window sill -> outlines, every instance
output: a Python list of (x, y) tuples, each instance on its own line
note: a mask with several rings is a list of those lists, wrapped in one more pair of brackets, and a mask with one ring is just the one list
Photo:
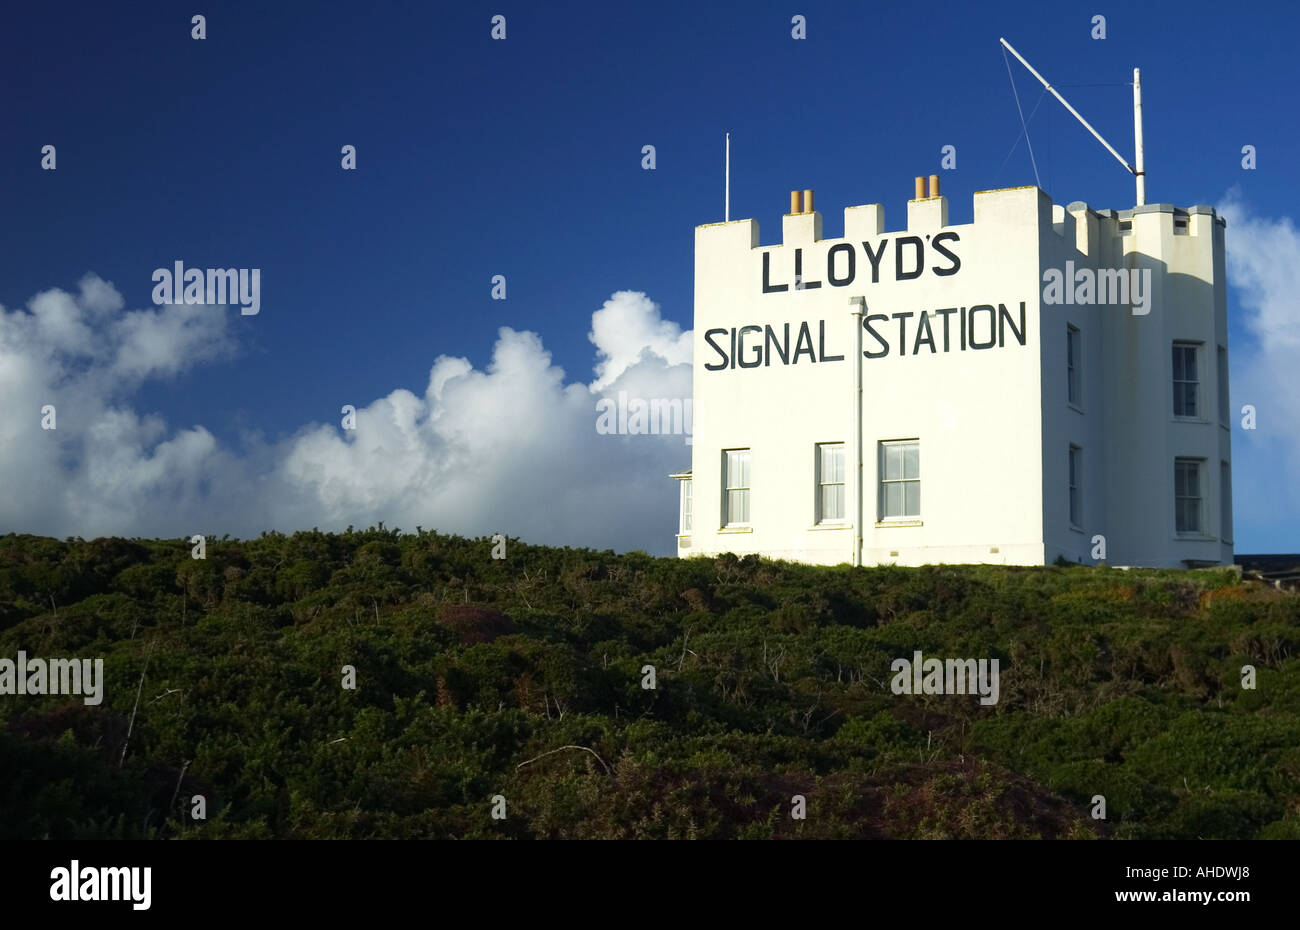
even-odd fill
[(889, 519), (891, 520), (877, 521), (875, 524), (875, 528), (924, 526), (922, 519)]
[(1216, 536), (1198, 533), (1175, 533), (1174, 541), (1203, 542), (1213, 542), (1218, 541)]
[(1086, 536), (1087, 534), (1086, 530), (1081, 527), (1074, 524), (1070, 524), (1069, 527), (1070, 531), (1078, 533)]
[(689, 531), (686, 533), (681, 533), (677, 534), (677, 539), (690, 539), (692, 535)]
[(1210, 425), (1213, 421), (1199, 417), (1185, 417), (1176, 415), (1172, 417), (1172, 422), (1181, 424), (1196, 425)]
[(831, 531), (852, 529), (852, 525), (845, 522), (827, 523), (816, 524), (808, 527), (808, 531)]
[(1083, 408), (1077, 404), (1069, 402), (1067, 402), (1067, 407), (1081, 415), (1085, 415), (1085, 412)]
[(716, 531), (720, 534), (745, 533), (753, 533), (753, 526), (745, 525), (722, 526)]

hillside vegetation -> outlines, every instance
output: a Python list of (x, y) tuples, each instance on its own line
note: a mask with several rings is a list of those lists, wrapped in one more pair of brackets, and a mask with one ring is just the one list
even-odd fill
[[(0, 536), (0, 657), (103, 657), (107, 690), (99, 707), (74, 696), (0, 695), (0, 838), (1300, 838), (1300, 598), (1228, 572), (982, 566), (823, 568), (731, 556), (685, 560), (508, 543), (506, 559), (492, 559), (492, 541), (381, 528), (207, 541), (206, 560), (192, 559), (186, 540), (69, 540)], [(986, 708), (972, 695), (893, 695), (889, 663), (919, 650), (927, 656), (1000, 659), (1000, 701)], [(1090, 817), (1094, 795), (1106, 797), (1106, 820)], [(205, 798), (207, 820), (190, 818), (194, 795)], [(793, 796), (806, 797), (806, 819), (791, 818)], [(1255, 689), (1242, 688), (1242, 666), (1258, 670)], [(491, 818), (495, 795), (505, 798), (505, 819)], [(343, 688), (344, 666), (355, 667), (356, 689)], [(645, 666), (654, 666), (656, 688), (643, 688)]]

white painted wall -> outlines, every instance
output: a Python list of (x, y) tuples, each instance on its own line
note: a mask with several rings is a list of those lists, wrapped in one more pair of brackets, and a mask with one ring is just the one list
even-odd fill
[[(1185, 558), (1228, 563), (1233, 555), (1219, 524), (1219, 461), (1230, 459), (1227, 430), (1218, 423), (1216, 347), (1227, 344), (1222, 225), (1209, 208), (1192, 208), (1190, 215), (1157, 205), (1115, 215), (1074, 204), (1064, 210), (1034, 186), (976, 193), (973, 223), (949, 227), (945, 197), (909, 201), (906, 231), (887, 233), (881, 205), (846, 207), (844, 239), (823, 240), (819, 213), (785, 215), (781, 243), (762, 247), (755, 220), (697, 226), (694, 341), (693, 529), (679, 539), (679, 554), (750, 553), (829, 564), (853, 561), (855, 532), (861, 531), (863, 564), (962, 562), (1043, 564), (1059, 557), (1091, 563), (1092, 538), (1102, 533), (1111, 564), (1182, 565)], [(1064, 268), (1067, 259), (1083, 266), (1151, 268), (1154, 291), (1149, 315), (1135, 317), (1127, 306), (1044, 305), (1043, 269)], [(921, 447), (921, 514), (905, 525), (878, 521), (878, 442), (917, 438)], [(853, 491), (853, 368), (855, 324), (850, 298), (864, 297), (870, 324), (889, 344), (888, 355), (862, 359), (863, 519), (858, 522)], [(820, 442), (848, 443), (848, 521), (839, 527), (815, 526), (815, 445)], [(960, 349), (959, 314), (949, 316), (949, 351), (944, 352), (942, 308), (1004, 305), (1017, 325), (1025, 304), (1024, 346), (1007, 327), (1000, 346)], [(1173, 490), (1174, 455), (1202, 456), (1207, 538), (1175, 538)], [(1201, 401), (1206, 422), (1175, 422), (1172, 413), (1172, 348), (1172, 339), (1203, 340)], [(722, 459), (728, 448), (751, 448), (751, 522), (744, 530), (722, 528)], [(1079, 327), (1083, 341), (1083, 403), (1078, 411), (1066, 403), (1066, 323)], [(1084, 448), (1083, 532), (1069, 526), (1067, 476), (1069, 443)], [(753, 324), (780, 332), (791, 326), (790, 364), (760, 352), (765, 333), (747, 334), (743, 350), (732, 351), (730, 330)], [(897, 280), (898, 238), (916, 236), (924, 246), (921, 276)], [(847, 276), (847, 250), (854, 253), (855, 278), (837, 286), (828, 276), (828, 254), (835, 248), (835, 274)], [(794, 358), (800, 324), (806, 324), (817, 359)], [(961, 265), (954, 274), (940, 275), (954, 263), (932, 245), (941, 231)], [(936, 350), (916, 341), (921, 312), (926, 312)], [(790, 286), (780, 293), (763, 293), (763, 255), (767, 254), (769, 284)], [(893, 314), (907, 312), (905, 352), (900, 354), (900, 322)], [(880, 352), (880, 341), (864, 329), (864, 352)], [(723, 357), (706, 339), (712, 331), (729, 367), (710, 371)], [(868, 250), (879, 255), (878, 280), (873, 282)], [(798, 259), (806, 288), (792, 287)], [(988, 312), (979, 312), (978, 336), (987, 329)], [(915, 247), (906, 245), (902, 263), (907, 269)], [(747, 369), (738, 362), (761, 359), (769, 363)], [(1187, 221), (1186, 233), (1173, 229), (1176, 218)], [(1127, 219), (1133, 230), (1121, 237), (1119, 224)]]

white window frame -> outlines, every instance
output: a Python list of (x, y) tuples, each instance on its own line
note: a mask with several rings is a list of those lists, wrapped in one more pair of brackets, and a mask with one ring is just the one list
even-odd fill
[[(747, 527), (752, 525), (752, 449), (746, 448), (723, 449), (722, 454), (722, 527)], [(733, 478), (731, 464), (731, 455), (744, 453), (745, 484), (732, 484)], [(731, 494), (733, 492), (743, 492), (746, 512), (744, 520), (731, 520)]]
[[(815, 443), (815, 499), (814, 503), (815, 523), (821, 525), (842, 524), (846, 522), (847, 500), (847, 491), (846, 444), (842, 442)], [(824, 469), (824, 452), (838, 449), (840, 457), (839, 480), (827, 481)], [(838, 516), (828, 516), (825, 511), (825, 489), (836, 486), (840, 487), (840, 512)]]
[[(903, 439), (880, 441), (878, 445), (878, 521), (882, 523), (906, 521), (911, 522), (921, 520), (922, 510), (919, 501), (921, 489), (921, 481), (919, 461), (920, 455), (920, 438)], [(910, 478), (886, 478), (886, 461), (887, 449), (900, 446), (904, 447), (913, 446), (917, 449), (917, 476)], [(886, 515), (886, 486), (895, 483), (907, 484), (912, 482), (916, 485), (918, 501), (916, 513)], [(906, 488), (904, 494), (904, 510), (906, 510)]]
[(1220, 538), (1223, 542), (1231, 544), (1233, 540), (1233, 521), (1231, 479), (1231, 463), (1226, 460), (1220, 460)]
[[(1175, 517), (1174, 529), (1177, 536), (1184, 537), (1203, 537), (1207, 535), (1205, 525), (1204, 463), (1202, 459), (1191, 457), (1176, 457), (1175, 462), (1174, 487)], [(1179, 494), (1178, 474), (1181, 466), (1191, 466), (1195, 468), (1196, 482), (1196, 494)], [(1186, 500), (1196, 500), (1196, 528), (1179, 528), (1180, 503)]]
[(1082, 477), (1083, 463), (1083, 448), (1072, 442), (1069, 446), (1068, 473), (1067, 477), (1068, 487), (1068, 518), (1070, 526), (1075, 529), (1082, 529), (1083, 521)]
[(1230, 404), (1227, 348), (1218, 344), (1216, 352), (1218, 388), (1218, 395), (1219, 417), (1221, 425), (1228, 427), (1230, 416)]
[(1081, 330), (1072, 324), (1067, 324), (1066, 338), (1067, 360), (1067, 404), (1081, 410), (1083, 406), (1082, 375), (1082, 345)]
[[(1171, 365), (1172, 405), (1173, 417), (1178, 420), (1201, 421), (1205, 418), (1201, 386), (1203, 382), (1201, 375), (1203, 369), (1201, 343), (1185, 340), (1174, 340), (1171, 349)], [(1196, 377), (1192, 379), (1185, 378), (1179, 379), (1174, 364), (1174, 355), (1180, 350), (1190, 350)], [(1180, 390), (1180, 385), (1193, 384), (1192, 400), (1194, 407), (1194, 413), (1178, 412), (1179, 399), (1186, 393)]]
[(692, 478), (680, 479), (681, 488), (680, 495), (679, 524), (679, 535), (692, 535), (693, 499)]

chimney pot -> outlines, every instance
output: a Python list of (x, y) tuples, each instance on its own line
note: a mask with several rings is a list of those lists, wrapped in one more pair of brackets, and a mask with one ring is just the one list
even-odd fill
[(808, 213), (814, 212), (814, 191), (811, 189), (805, 189), (803, 192), (803, 212)]
[(919, 200), (925, 198), (925, 178), (918, 175), (915, 179), (915, 199)]
[(929, 197), (934, 198), (940, 196), (940, 180), (939, 175), (935, 174), (929, 175)]
[(798, 214), (803, 212), (802, 207), (802, 195), (801, 191), (795, 190), (790, 191), (790, 214)]

